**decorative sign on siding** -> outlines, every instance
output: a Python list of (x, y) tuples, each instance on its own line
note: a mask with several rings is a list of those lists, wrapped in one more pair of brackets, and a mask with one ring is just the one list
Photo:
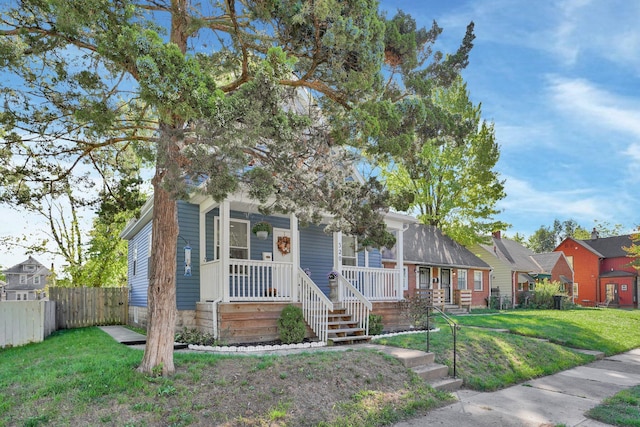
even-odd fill
[(184, 275), (185, 276), (189, 277), (192, 275), (191, 270), (191, 247), (188, 245), (184, 247), (185, 270)]

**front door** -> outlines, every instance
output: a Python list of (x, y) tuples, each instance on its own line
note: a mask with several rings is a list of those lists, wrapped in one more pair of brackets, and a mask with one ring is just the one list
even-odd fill
[(607, 283), (605, 286), (606, 295), (605, 298), (612, 304), (617, 305), (619, 301), (618, 300), (618, 284), (611, 283)]
[(445, 303), (450, 304), (451, 302), (451, 269), (441, 269), (441, 287), (444, 291), (445, 299)]

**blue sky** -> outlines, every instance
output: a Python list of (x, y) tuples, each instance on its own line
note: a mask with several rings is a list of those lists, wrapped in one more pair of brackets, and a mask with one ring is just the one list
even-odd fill
[[(637, 193), (640, 182), (640, 25), (640, 1), (616, 0), (465, 0), (382, 0), (381, 6), (390, 16), (399, 8), (414, 16), (420, 26), (430, 26), (434, 18), (444, 30), (438, 46), (446, 52), (454, 52), (469, 22), (474, 20), (476, 39), (469, 66), (463, 73), (474, 103), (481, 103), (484, 119), (493, 122), (502, 153), (497, 169), (506, 183), (507, 197), (499, 203), (499, 219), (513, 225), (506, 233), (512, 236), (517, 232), (528, 236), (541, 226), (551, 226), (554, 219), (574, 219), (589, 230), (594, 224), (594, 220), (623, 225), (626, 232), (640, 224), (640, 198)], [(23, 214), (1, 208), (0, 235), (24, 235), (37, 226), (34, 218), (26, 219)], [(24, 259), (23, 251), (3, 252), (0, 264), (10, 266)], [(43, 255), (36, 257), (48, 266), (51, 257)]]
[(501, 156), (496, 168), (505, 181), (507, 197), (499, 203), (500, 219), (513, 225), (506, 233), (512, 236), (517, 232), (529, 236), (542, 225), (550, 226), (556, 218), (562, 221), (572, 219), (589, 230), (595, 221), (623, 225), (625, 233), (640, 224), (640, 55), (640, 2), (624, 0), (543, 0), (478, 0), (450, 1), (382, 0), (381, 5), (391, 17), (398, 8), (412, 15), (420, 26), (430, 26), (434, 18), (444, 30), (440, 38), (440, 49), (452, 53), (461, 41), (468, 23), (474, 20), (476, 37), (468, 68), (463, 73), (473, 102), (482, 104), (483, 117), (495, 124), (496, 137), (501, 149)]

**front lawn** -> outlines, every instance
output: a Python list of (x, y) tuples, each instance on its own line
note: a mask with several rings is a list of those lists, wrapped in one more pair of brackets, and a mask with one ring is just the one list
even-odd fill
[(396, 359), (367, 349), (355, 351), (312, 351), (308, 353), (277, 356), (226, 356), (207, 353), (188, 352), (175, 354), (176, 374), (168, 378), (150, 377), (136, 371), (142, 357), (142, 351), (119, 344), (97, 327), (57, 331), (43, 342), (20, 347), (0, 349), (0, 426), (88, 425), (95, 426), (176, 426), (199, 425), (251, 426), (282, 425), (365, 426), (388, 425), (452, 402), (452, 395), (435, 391)]
[(585, 308), (570, 310), (516, 310), (494, 315), (476, 315), (458, 316), (454, 319), (461, 325), (491, 328), (505, 328), (515, 334), (532, 337), (545, 338), (555, 343), (574, 348), (596, 350), (601, 351), (608, 355), (616, 354), (640, 347), (640, 310), (631, 311), (614, 309), (597, 309)]
[[(457, 334), (457, 376), (463, 379), (465, 387), (480, 390), (495, 390), (540, 376), (550, 374), (589, 362), (593, 357), (573, 351), (572, 348), (603, 351), (607, 356), (640, 347), (640, 311), (628, 311), (612, 309), (576, 309), (572, 310), (519, 310), (490, 314), (453, 316), (455, 320), (461, 327)], [(441, 331), (431, 334), (430, 350), (436, 354), (436, 361), (448, 365), (453, 374), (453, 341), (451, 329), (440, 320), (436, 320)], [(381, 339), (377, 343), (427, 351), (426, 334), (414, 334)], [(492, 329), (508, 329), (511, 333), (497, 332)]]
[[(554, 373), (593, 361), (593, 356), (585, 355), (555, 344), (511, 334), (480, 329), (464, 327), (457, 331), (457, 361), (456, 366), (457, 376), (463, 379), (465, 387), (485, 391), (492, 391), (537, 377)], [(453, 337), (449, 327), (441, 324), (439, 332), (431, 333), (430, 340), (430, 351), (435, 353), (437, 362), (449, 366), (449, 372), (453, 375)], [(426, 351), (426, 332), (378, 339), (376, 343)]]

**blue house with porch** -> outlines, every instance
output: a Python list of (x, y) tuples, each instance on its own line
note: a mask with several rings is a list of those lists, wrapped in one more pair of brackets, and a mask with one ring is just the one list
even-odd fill
[[(403, 214), (389, 213), (384, 217), (387, 227), (397, 238), (395, 251), (387, 251), (394, 259), (383, 259), (380, 250), (360, 247), (357, 237), (324, 231), (330, 217), (318, 225), (301, 226), (294, 214), (265, 216), (259, 213), (257, 203), (239, 192), (218, 203), (210, 197), (195, 195), (189, 201), (178, 201), (179, 235), (177, 257), (178, 272), (176, 282), (177, 327), (193, 327), (212, 334), (222, 342), (231, 343), (268, 341), (278, 338), (277, 319), (285, 306), (292, 303), (302, 307), (308, 327), (308, 336), (323, 341), (352, 341), (368, 335), (368, 318), (375, 304), (393, 304), (403, 299), (403, 229), (416, 219)], [(152, 238), (151, 226), (153, 203), (151, 198), (144, 206), (138, 219), (128, 224), (121, 236), (129, 242), (128, 262), (129, 318), (131, 324), (141, 326), (146, 325), (149, 260)], [(250, 230), (259, 222), (267, 222), (272, 228), (267, 237), (259, 237)], [(338, 272), (332, 295), (328, 275), (330, 271)], [(383, 261), (392, 267), (384, 268)]]

